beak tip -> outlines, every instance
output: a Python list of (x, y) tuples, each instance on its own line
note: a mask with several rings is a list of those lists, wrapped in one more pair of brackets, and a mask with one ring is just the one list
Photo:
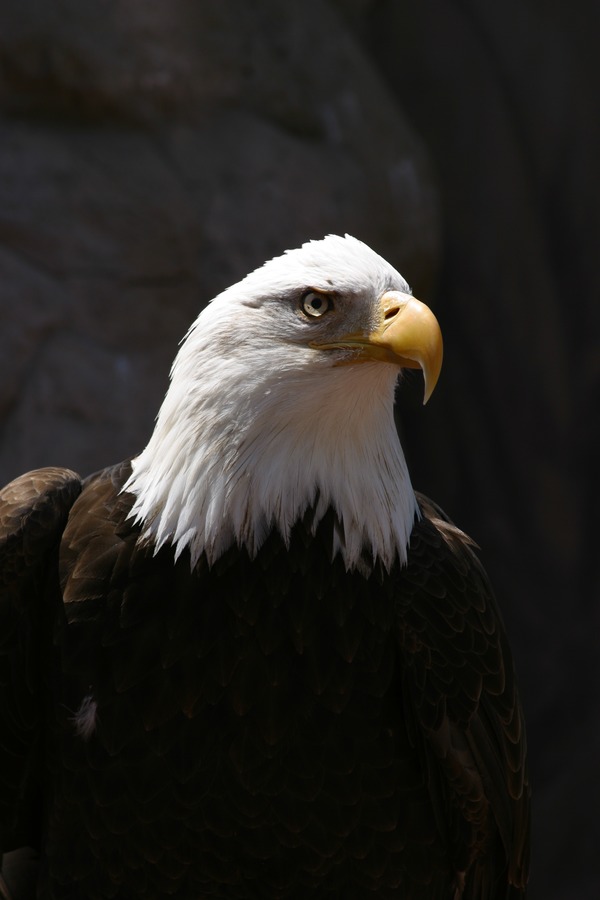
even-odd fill
[(437, 385), (441, 371), (443, 355), (443, 347), (440, 330), (435, 319), (436, 328), (435, 330), (436, 340), (432, 349), (431, 347), (429, 353), (423, 354), (419, 360), (424, 380), (424, 386), (423, 405), (426, 405), (430, 399)]
[(427, 404), (433, 393), (433, 387), (428, 387), (426, 383), (425, 386), (423, 400), (423, 407)]
[(433, 394), (438, 382), (441, 369), (441, 357), (437, 362), (437, 363), (433, 372), (423, 369), (424, 381), (425, 381), (424, 390), (423, 405), (425, 406), (428, 402)]

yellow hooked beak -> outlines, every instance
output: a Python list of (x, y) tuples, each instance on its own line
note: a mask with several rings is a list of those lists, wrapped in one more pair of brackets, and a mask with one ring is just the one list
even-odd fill
[(333, 342), (317, 345), (323, 349), (347, 348), (358, 351), (353, 361), (368, 361), (377, 360), (393, 364), (399, 367), (422, 368), (425, 383), (424, 404), (429, 400), (438, 380), (443, 360), (443, 343), (441, 331), (436, 318), (427, 306), (410, 295), (395, 291), (388, 291), (381, 298), (379, 304), (379, 324), (369, 332), (348, 334)]

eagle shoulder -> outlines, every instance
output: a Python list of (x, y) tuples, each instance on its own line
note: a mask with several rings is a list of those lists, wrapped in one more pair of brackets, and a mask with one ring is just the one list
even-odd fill
[(36, 770), (40, 762), (40, 740), (42, 689), (37, 677), (40, 661), (48, 651), (59, 598), (57, 561), (60, 539), (72, 505), (81, 489), (81, 480), (74, 472), (63, 468), (44, 468), (24, 474), (6, 486), (0, 493), (0, 725), (2, 736), (0, 763), (0, 848), (5, 851), (24, 844), (35, 845), (37, 840), (36, 797), (35, 792)]
[(500, 883), (520, 897), (528, 878), (530, 794), (527, 770), (525, 730), (513, 663), (500, 613), (486, 573), (476, 555), (474, 542), (451, 522), (437, 505), (418, 494), (422, 518), (415, 524), (397, 603), (405, 707), (411, 739), (427, 761), (428, 787), (450, 846), (456, 847), (457, 889), (463, 897), (495, 897)]

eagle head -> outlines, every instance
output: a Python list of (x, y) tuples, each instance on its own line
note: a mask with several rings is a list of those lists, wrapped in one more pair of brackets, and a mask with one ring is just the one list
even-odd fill
[(125, 490), (135, 495), (131, 515), (141, 526), (143, 539), (154, 543), (156, 550), (170, 541), (177, 555), (189, 547), (192, 567), (204, 553), (210, 565), (234, 543), (253, 557), (273, 527), (288, 541), (293, 524), (312, 506), (315, 529), (328, 509), (333, 508), (338, 526), (332, 536), (332, 554), (341, 554), (348, 569), (356, 568), (368, 575), (377, 559), (389, 570), (396, 560), (404, 561), (417, 506), (393, 417), (394, 391), (400, 369), (420, 367), (424, 372), (426, 401), (437, 383), (442, 361), (442, 336), (433, 312), (413, 297), (405, 280), (391, 265), (357, 238), (331, 235), (274, 258), (213, 299), (193, 323), (172, 366), (170, 384), (149, 443), (135, 460)]

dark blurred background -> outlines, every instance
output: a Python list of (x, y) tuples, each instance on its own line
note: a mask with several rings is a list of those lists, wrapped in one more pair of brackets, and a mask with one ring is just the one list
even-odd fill
[(141, 450), (150, 432), (179, 340), (206, 300), (272, 255), (329, 232), (353, 233), (389, 259), (436, 310), (446, 336), (446, 359), (440, 385), (426, 410), (420, 405), (418, 376), (409, 376), (399, 396), (403, 438), (416, 487), (430, 494), (477, 540), (503, 607), (519, 670), (528, 723), (534, 796), (533, 900), (596, 900), (600, 895), (600, 644), (597, 505), (599, 497), (600, 303), (597, 263), (600, 246), (600, 5), (595, 1), (493, 0), (228, 0), (2, 0), (0, 21), (0, 482), (36, 465), (68, 465), (84, 474)]

